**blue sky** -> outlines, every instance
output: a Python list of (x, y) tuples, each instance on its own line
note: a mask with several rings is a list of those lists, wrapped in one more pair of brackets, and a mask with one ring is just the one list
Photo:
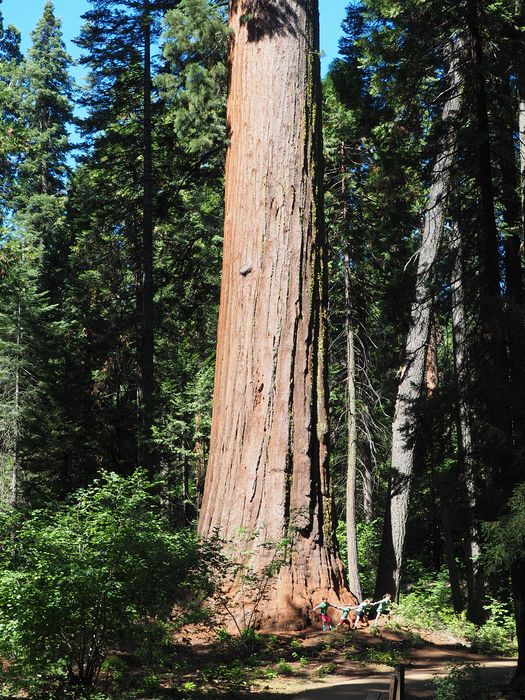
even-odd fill
[[(323, 73), (327, 70), (329, 64), (337, 54), (338, 42), (341, 33), (340, 26), (349, 0), (319, 0), (321, 25), (321, 50), (324, 54), (322, 59)], [(4, 24), (14, 24), (22, 33), (24, 49), (28, 45), (30, 33), (41, 16), (45, 0), (4, 0), (0, 5), (0, 10), (4, 17)], [(54, 0), (56, 14), (62, 19), (64, 36), (69, 53), (76, 58), (80, 55), (77, 48), (70, 40), (78, 35), (81, 22), (80, 17), (89, 7), (89, 0)]]

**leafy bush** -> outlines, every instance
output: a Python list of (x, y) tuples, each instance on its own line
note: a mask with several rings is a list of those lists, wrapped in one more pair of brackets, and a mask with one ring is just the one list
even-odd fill
[(401, 596), (399, 604), (396, 608), (396, 618), (408, 625), (426, 629), (442, 629), (446, 626), (450, 615), (454, 615), (451, 604), (450, 586), (448, 579), (448, 570), (444, 568), (430, 578), (424, 577), (411, 586), (410, 592)]
[(489, 605), (485, 606), (485, 610), (489, 611), (489, 617), (483, 625), (471, 631), (466, 635), (471, 644), (473, 650), (481, 654), (492, 655), (512, 656), (516, 652), (515, 631), (515, 622), (506, 605), (496, 600), (492, 599)]
[(415, 649), (419, 649), (424, 647), (426, 643), (424, 639), (417, 633), (411, 631), (407, 631), (404, 636), (407, 646)]
[(188, 592), (209, 591), (211, 586), (207, 573), (208, 561), (214, 557), (214, 545), (201, 543), (192, 532), (171, 532), (143, 473), (139, 471), (127, 479), (107, 472), (90, 488), (77, 492), (72, 501), (54, 510), (35, 511), (25, 520), (13, 521), (13, 512), (5, 514), (0, 525), (5, 530), (8, 526), (16, 536), (3, 538), (4, 546), (0, 555), (0, 654), (10, 661), (7, 680), (15, 687), (27, 687), (34, 696), (45, 692), (51, 698), (53, 688), (74, 684), (79, 688), (75, 695), (80, 698), (97, 680), (104, 660), (110, 648), (125, 636), (131, 636), (135, 625), (140, 622), (143, 629), (150, 622), (169, 619), (175, 598)]
[(422, 629), (445, 630), (468, 641), (474, 651), (484, 654), (510, 656), (516, 652), (515, 631), (515, 624), (506, 604), (493, 599), (484, 608), (488, 614), (486, 622), (479, 627), (467, 620), (465, 612), (458, 615), (454, 613), (450, 601), (450, 594), (445, 568), (434, 582), (423, 580), (414, 585), (410, 593), (403, 595), (396, 609), (396, 617), (401, 623)]
[(488, 571), (501, 575), (501, 571), (509, 571), (512, 563), (525, 557), (524, 547), (525, 541), (525, 482), (517, 486), (509, 502), (507, 512), (500, 520), (484, 524), (484, 531), (488, 544), (484, 557), (484, 562)]
[(479, 665), (473, 664), (468, 664), (463, 666), (455, 665), (451, 666), (448, 675), (435, 680), (436, 690), (435, 700), (472, 700), (474, 697), (477, 700), (493, 700), (497, 695), (490, 689), (482, 678)]
[(403, 661), (405, 659), (399, 649), (390, 649), (380, 650), (371, 648), (367, 650), (365, 660), (370, 663), (384, 665), (394, 667)]

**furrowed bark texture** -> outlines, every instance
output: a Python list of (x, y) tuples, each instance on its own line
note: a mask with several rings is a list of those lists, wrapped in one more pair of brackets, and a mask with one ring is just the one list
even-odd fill
[[(399, 383), (392, 429), (392, 439), (390, 493), (386, 509), (379, 566), (376, 582), (375, 598), (389, 592), (395, 599), (398, 595), (402, 568), (410, 492), (414, 462), (415, 434), (415, 405), (422, 393), (427, 345), (429, 337), (431, 313), (433, 301), (432, 284), (441, 236), (456, 144), (453, 126), (452, 132), (446, 136), (441, 153), (436, 158), (432, 173), (428, 204), (423, 227), (416, 280), (415, 298), (411, 310), (411, 322), (406, 343), (405, 364)], [(447, 101), (444, 106), (442, 119), (445, 124), (451, 120), (459, 109), (458, 75), (453, 61), (450, 71), (451, 87)]]
[(255, 535), (251, 564), (260, 573), (269, 562), (272, 552), (258, 545), (292, 536), (292, 557), (271, 582), (271, 595), (263, 605), (261, 625), (285, 628), (303, 627), (310, 622), (309, 610), (324, 594), (347, 601), (354, 600), (344, 586), (342, 567), (334, 546), (327, 464), (327, 420), (325, 338), (326, 286), (320, 181), (320, 122), (317, 0), (230, 1), (231, 44), (228, 125), (231, 139), (227, 157), (223, 270), (210, 453), (199, 526), (201, 534), (219, 533), (231, 539), (240, 528)]

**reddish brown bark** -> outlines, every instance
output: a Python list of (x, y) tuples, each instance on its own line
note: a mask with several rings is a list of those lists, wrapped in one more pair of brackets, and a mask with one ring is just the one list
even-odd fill
[(325, 287), (320, 160), (320, 122), (317, 0), (295, 0), (230, 2), (231, 41), (228, 122), (231, 142), (227, 154), (224, 253), (210, 455), (199, 525), (200, 533), (207, 535), (217, 531), (231, 539), (240, 528), (254, 534), (252, 565), (260, 573), (271, 557), (271, 551), (256, 546), (267, 541), (276, 542), (290, 534), (293, 542), (291, 560), (272, 581), (270, 599), (264, 604), (262, 624), (288, 628), (309, 624), (311, 607), (325, 594), (344, 600), (353, 599), (344, 587), (342, 566), (334, 547), (327, 465), (326, 359), (324, 353)]

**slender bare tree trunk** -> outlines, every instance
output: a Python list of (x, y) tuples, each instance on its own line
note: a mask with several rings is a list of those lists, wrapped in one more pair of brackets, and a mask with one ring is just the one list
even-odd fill
[(445, 553), (449, 575), (451, 595), (454, 612), (458, 614), (464, 610), (463, 596), (461, 590), (461, 585), (459, 573), (455, 555), (455, 543), (451, 523), (449, 504), (443, 503), (441, 517), (444, 543)]
[(149, 0), (144, 0), (143, 9), (143, 40), (144, 44), (143, 87), (143, 142), (144, 146), (143, 201), (142, 248), (142, 307), (141, 388), (142, 400), (141, 433), (139, 437), (139, 452), (142, 466), (152, 472), (151, 435), (153, 420), (154, 353), (154, 317), (153, 304), (154, 294), (153, 271), (153, 199), (152, 176), (152, 113), (151, 90), (151, 9)]
[[(520, 142), (520, 160), (519, 173), (516, 173), (513, 134), (515, 124), (511, 123), (507, 126), (505, 161), (503, 168), (504, 203), (506, 222), (512, 234), (505, 242), (506, 311), (508, 335), (508, 353), (509, 357), (514, 435), (514, 450), (521, 454), (525, 444), (525, 408), (523, 398), (525, 387), (525, 371), (523, 365), (525, 349), (525, 291), (523, 281), (523, 264), (520, 238), (525, 234), (525, 32), (521, 30), (520, 35), (516, 43), (516, 52), (518, 71), (518, 130)], [(525, 562), (517, 560), (511, 567), (511, 579), (518, 648), (518, 662), (513, 683), (513, 690), (525, 695)], [(509, 486), (514, 487), (523, 477), (523, 460), (516, 460), (510, 472)], [(525, 0), (516, 0), (517, 25), (522, 26), (525, 19)]]
[(371, 426), (372, 421), (369, 407), (365, 402), (361, 416), (363, 431), (363, 438), (360, 451), (361, 457), (363, 509), (364, 519), (367, 524), (371, 523), (374, 515), (373, 508), (373, 500), (374, 484), (372, 471), (373, 469), (373, 450)]
[[(380, 597), (389, 591), (394, 598), (398, 596), (402, 568), (409, 500), (414, 461), (415, 433), (415, 404), (421, 396), (424, 376), (426, 352), (429, 335), (433, 296), (432, 287), (434, 268), (440, 243), (453, 162), (455, 155), (456, 139), (453, 126), (451, 132), (445, 138), (442, 149), (433, 166), (428, 203), (423, 228), (417, 270), (415, 296), (411, 312), (411, 321), (406, 344), (405, 362), (399, 382), (392, 431), (392, 443), (390, 489), (385, 516), (375, 595)], [(442, 120), (446, 126), (459, 110), (459, 77), (453, 60), (450, 69), (450, 89), (443, 110)]]
[(20, 430), (20, 377), (21, 355), (22, 330), (21, 319), (21, 302), (19, 301), (17, 306), (16, 329), (16, 350), (15, 373), (14, 409), (13, 424), (13, 458), (11, 488), (11, 497), (10, 499), (11, 505), (16, 506), (18, 502), (19, 480), (19, 452)]
[[(518, 117), (520, 166), (521, 206), (522, 216), (522, 235), (525, 231), (525, 30), (522, 29), (517, 44), (518, 92)], [(525, 0), (516, 0), (516, 24), (523, 27), (525, 19)]]
[(496, 499), (501, 492), (493, 486), (503, 484), (510, 463), (509, 448), (511, 443), (512, 427), (507, 395), (508, 389), (507, 343), (503, 310), (500, 261), (500, 241), (496, 218), (494, 185), (492, 167), (492, 150), (487, 93), (485, 58), (479, 0), (467, 0), (465, 7), (469, 39), (471, 71), (470, 79), (473, 101), (473, 120), (476, 138), (475, 161), (475, 173), (479, 196), (478, 238), (479, 272), (479, 317), (478, 360), (480, 380), (478, 384), (481, 397), (481, 412), (486, 423), (484, 460), (486, 465), (486, 477)]
[(354, 330), (352, 316), (352, 304), (350, 270), (350, 255), (347, 249), (345, 256), (345, 292), (346, 314), (347, 360), (347, 385), (348, 403), (347, 436), (348, 443), (347, 452), (346, 516), (347, 554), (348, 575), (349, 587), (359, 600), (362, 601), (362, 595), (359, 577), (359, 571), (357, 541), (356, 512), (357, 453), (356, 374), (355, 345)]
[[(353, 314), (354, 316), (354, 301), (352, 297), (351, 258), (351, 245), (349, 240), (344, 256), (345, 308), (346, 324), (347, 388), (347, 469), (346, 492), (346, 522), (347, 562), (349, 586), (359, 601), (363, 600), (359, 577), (359, 565), (358, 561), (356, 508), (357, 478), (357, 397), (356, 374), (355, 337)], [(348, 210), (346, 200), (345, 161), (345, 145), (343, 141), (340, 148), (341, 164), (341, 175), (342, 219), (345, 226), (345, 235), (347, 235), (346, 226), (348, 219)]]
[(475, 480), (476, 468), (472, 450), (472, 442), (471, 421), (466, 396), (469, 373), (467, 359), (467, 326), (462, 258), (462, 247), (458, 224), (454, 222), (451, 233), (451, 245), (454, 255), (454, 260), (451, 285), (453, 343), (454, 362), (458, 395), (458, 437), (459, 459), (464, 477), (468, 514), (468, 521), (465, 531), (464, 543), (467, 587), (467, 612), (469, 619), (479, 623), (483, 619), (484, 581), (480, 564), (480, 550), (479, 537), (474, 521), (474, 515), (476, 504), (476, 484)]
[(272, 592), (262, 611), (261, 625), (295, 629), (310, 623), (310, 607), (326, 594), (341, 600), (354, 600), (344, 586), (342, 563), (336, 554), (327, 467), (328, 445), (325, 338), (326, 278), (321, 183), (321, 123), (317, 0), (230, 0), (230, 77), (227, 118), (230, 140), (226, 168), (224, 252), (210, 454), (198, 531), (207, 536), (217, 531), (231, 539), (240, 528), (254, 535), (252, 565), (259, 574), (271, 562), (271, 551), (258, 545), (291, 537), (292, 557), (271, 582)]

